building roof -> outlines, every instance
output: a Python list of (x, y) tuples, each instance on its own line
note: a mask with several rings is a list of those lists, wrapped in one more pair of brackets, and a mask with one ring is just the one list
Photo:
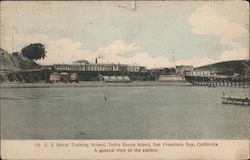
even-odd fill
[(191, 65), (176, 65), (176, 69), (178, 67), (194, 67)]
[(171, 70), (176, 68), (170, 67), (172, 68), (165, 67), (161, 67), (163, 68), (152, 68), (148, 70), (153, 71), (158, 71), (166, 69), (164, 70)]

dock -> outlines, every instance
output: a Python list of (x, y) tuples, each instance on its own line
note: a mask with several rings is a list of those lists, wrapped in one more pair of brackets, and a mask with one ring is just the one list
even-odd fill
[(239, 78), (235, 77), (217, 76), (208, 75), (204, 76), (194, 75), (185, 75), (185, 80), (190, 83), (194, 85), (202, 86), (215, 87), (233, 87), (246, 88), (250, 88), (250, 77), (245, 77)]

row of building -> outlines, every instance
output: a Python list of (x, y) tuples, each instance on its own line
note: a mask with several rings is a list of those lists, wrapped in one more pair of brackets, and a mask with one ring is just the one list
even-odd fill
[(84, 71), (89, 72), (130, 72), (137, 73), (141, 72), (145, 73), (145, 72), (149, 73), (158, 79), (162, 76), (162, 77), (166, 78), (166, 75), (176, 75), (180, 76), (189, 75), (210, 75), (210, 71), (205, 71), (195, 70), (193, 66), (187, 65), (178, 65), (174, 67), (170, 68), (169, 67), (155, 68), (148, 69), (147, 70), (145, 66), (134, 65), (118, 64), (113, 63), (107, 64), (96, 63), (98, 62), (92, 64), (88, 63), (85, 59), (84, 63), (83, 61), (79, 61), (75, 62), (72, 64), (56, 64), (48, 66), (42, 66), (49, 69), (55, 72), (80, 72)]
[[(46, 68), (52, 71), (50, 76), (50, 80), (53, 81), (59, 81), (64, 80), (62, 75), (60, 74), (65, 73), (71, 75), (73, 72), (74, 74), (78, 73), (77, 79), (76, 83), (79, 79), (79, 75), (81, 77), (84, 72), (96, 72), (100, 75), (103, 75), (102, 79), (107, 82), (126, 82), (131, 80), (129, 78), (125, 79), (121, 76), (126, 76), (128, 77), (129, 75), (119, 74), (122, 72), (127, 73), (146, 73), (146, 75), (151, 75), (149, 76), (154, 77), (155, 80), (164, 81), (183, 81), (185, 78), (185, 76), (208, 76), (211, 74), (210, 71), (205, 71), (194, 69), (194, 67), (193, 66), (183, 65), (178, 65), (174, 67), (170, 68), (166, 67), (160, 68), (156, 68), (146, 69), (146, 67), (137, 65), (115, 64), (116, 63), (106, 64), (96, 63), (92, 64), (88, 63), (75, 63), (71, 64), (56, 64), (48, 66), (43, 66)], [(71, 76), (67, 76), (70, 83), (72, 80)], [(115, 72), (110, 74), (105, 72)], [(87, 76), (85, 75), (85, 73), (83, 77)]]
[(195, 74), (193, 66), (190, 66), (182, 65), (170, 68), (166, 67), (160, 68), (152, 68), (148, 70), (147, 70), (145, 66), (134, 65), (118, 64), (110, 63), (112, 64), (104, 64), (96, 63), (92, 64), (86, 63), (83, 64), (81, 63), (77, 64), (56, 64), (42, 67), (47, 68), (54, 71), (63, 72), (71, 71), (77, 72), (81, 71), (96, 72), (141, 72), (149, 72), (155, 75), (172, 75), (176, 74), (178, 75), (191, 74)]
[(144, 72), (146, 71), (146, 67), (142, 66), (133, 66), (122, 64), (54, 64), (56, 65), (47, 66), (43, 66), (46, 68), (50, 68), (48, 69), (61, 72), (64, 71), (89, 71), (98, 72), (102, 72), (106, 71), (107, 72), (111, 71), (118, 72), (118, 71), (123, 72)]
[(178, 66), (178, 64), (176, 67), (168, 68), (169, 67), (157, 68), (153, 68), (149, 69), (150, 72), (155, 74), (162, 75), (172, 75), (176, 74), (181, 75), (185, 74), (187, 72), (193, 72), (194, 69), (193, 66), (181, 65)]

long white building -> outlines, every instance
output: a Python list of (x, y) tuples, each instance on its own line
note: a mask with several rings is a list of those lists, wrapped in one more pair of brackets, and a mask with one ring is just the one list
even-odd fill
[(57, 71), (99, 71), (97, 72), (106, 71), (110, 71), (133, 72), (140, 72), (145, 70), (146, 68), (143, 66), (133, 66), (122, 64), (102, 64), (96, 63), (98, 64), (56, 64), (50, 67), (54, 70)]

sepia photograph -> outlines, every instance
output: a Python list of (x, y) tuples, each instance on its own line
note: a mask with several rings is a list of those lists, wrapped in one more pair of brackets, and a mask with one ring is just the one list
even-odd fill
[[(249, 159), (250, 109), (249, 13), (249, 4), (245, 1), (134, 1), (0, 1), (0, 8), (1, 36), (0, 43), (0, 69), (1, 153), (2, 159), (38, 159), (165, 159)], [(229, 153), (227, 157), (220, 157), (219, 153)], [(166, 154), (172, 149), (175, 150), (170, 157)], [(188, 156), (194, 149), (198, 154)], [(238, 142), (243, 145), (230, 145)], [(23, 148), (31, 148), (29, 152)], [(180, 152), (185, 151), (182, 158)], [(62, 153), (67, 155), (62, 158)], [(155, 156), (150, 157), (150, 153)]]

